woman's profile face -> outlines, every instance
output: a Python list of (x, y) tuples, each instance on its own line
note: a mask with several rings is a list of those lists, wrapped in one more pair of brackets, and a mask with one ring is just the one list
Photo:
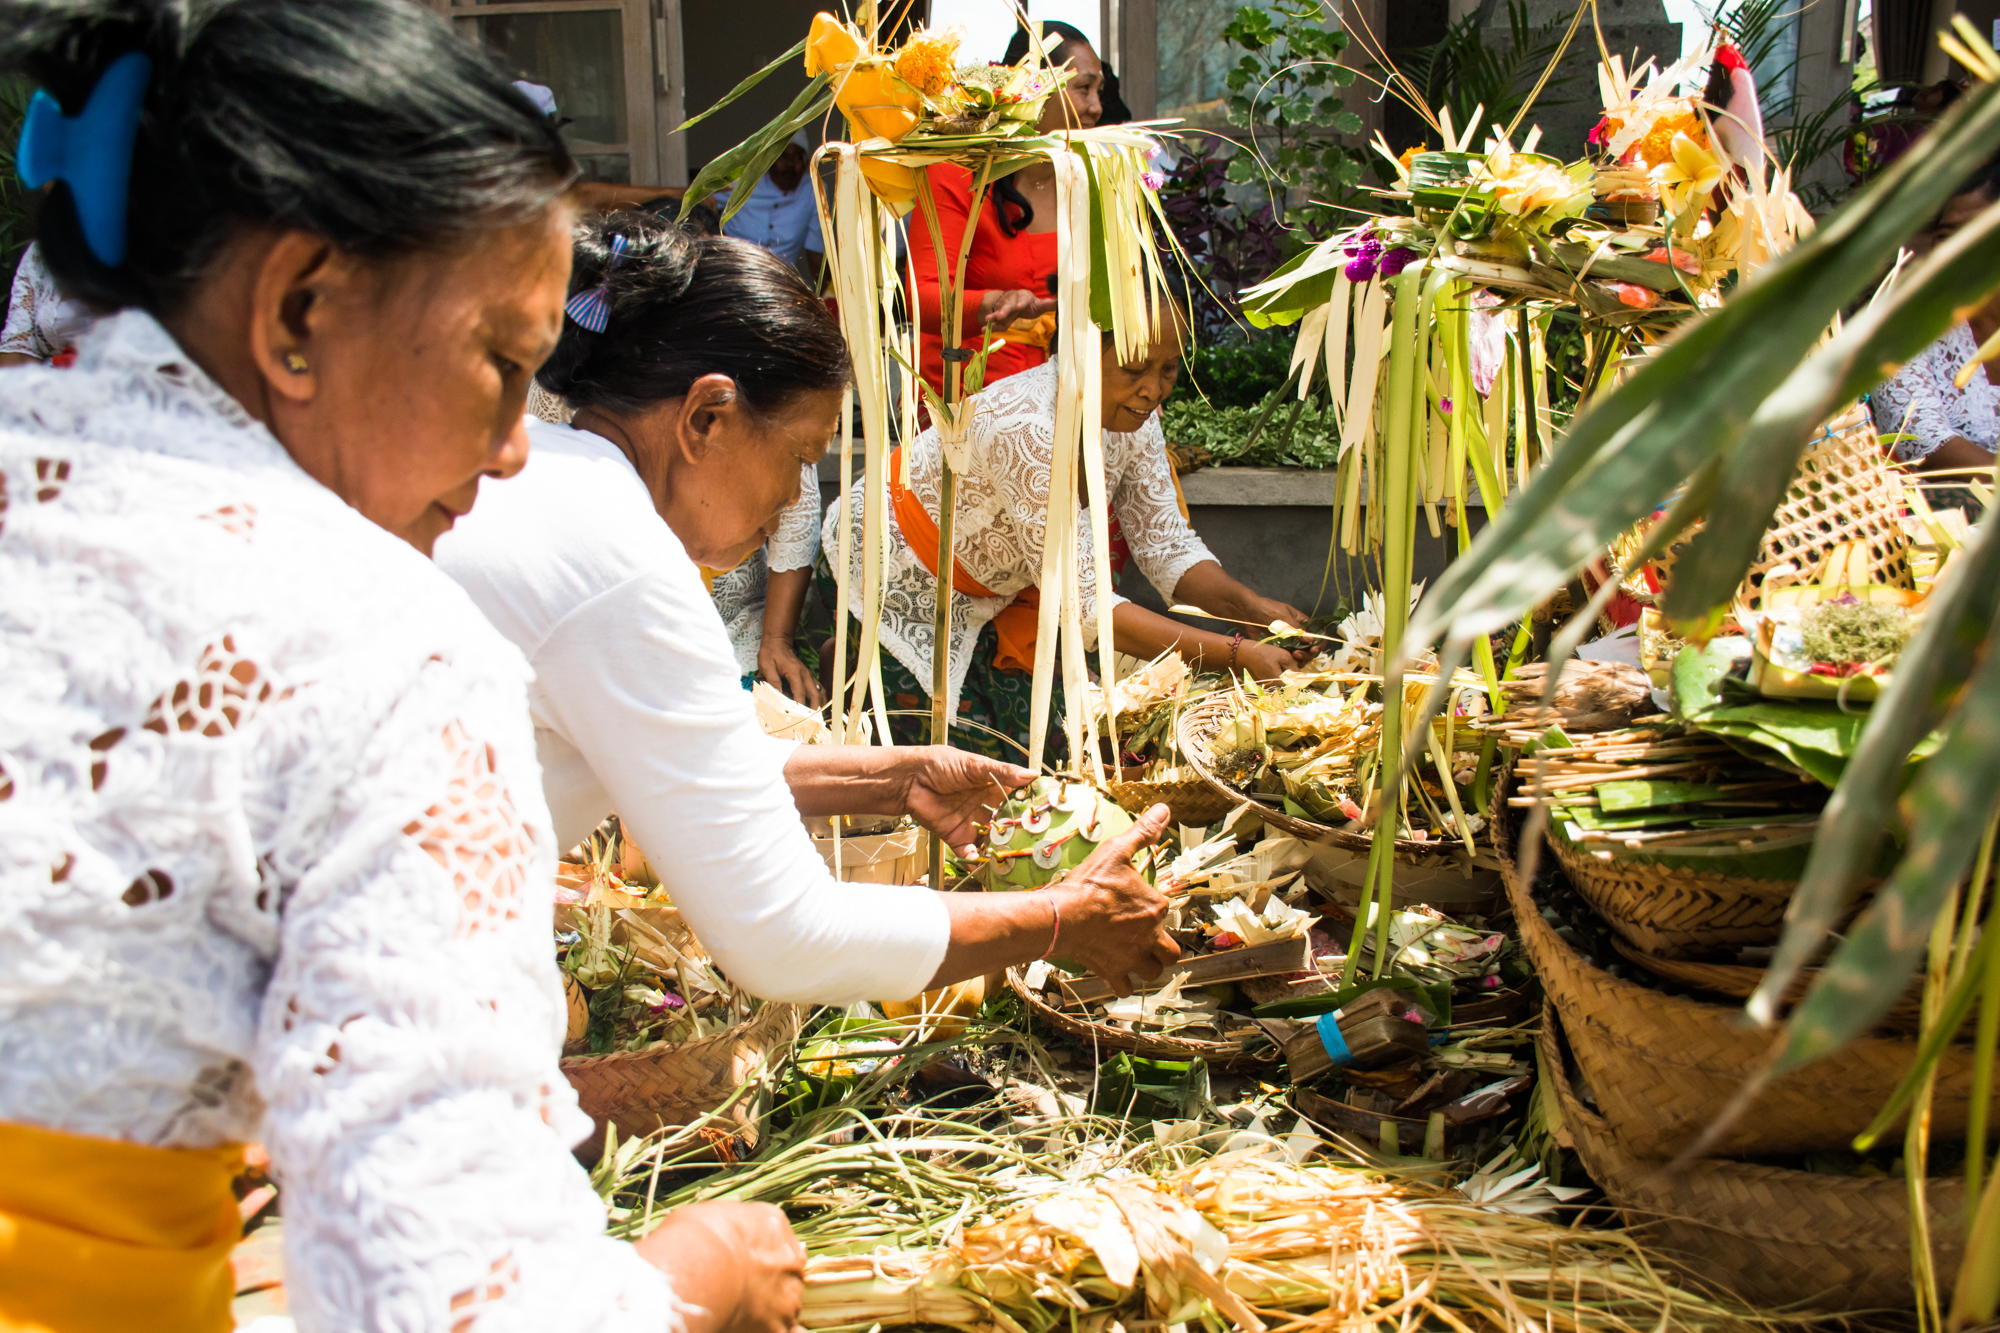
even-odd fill
[(1163, 328), (1155, 337), (1144, 359), (1129, 365), (1120, 363), (1114, 341), (1107, 335), (1104, 340), (1102, 356), (1102, 426), (1106, 430), (1124, 434), (1139, 430), (1168, 397), (1177, 383), (1183, 351), (1182, 315), (1168, 303)]
[[(714, 408), (703, 421), (697, 413), (682, 413), (681, 446), (662, 513), (692, 559), (713, 570), (730, 570), (754, 553), (777, 529), (783, 514), (800, 494), (802, 464), (817, 464), (835, 431), (844, 389), (804, 390), (777, 410), (759, 414), (737, 399)], [(688, 399), (699, 398), (708, 379), (729, 382), (722, 376), (709, 376), (695, 386)], [(690, 447), (688, 429), (699, 431), (699, 446)], [(688, 400), (676, 400), (675, 411)]]
[(486, 232), (447, 251), (421, 253), (365, 265), (347, 281), (325, 285), (304, 300), (296, 319), (311, 331), (300, 357), (311, 392), (275, 398), (272, 428), (302, 467), (367, 517), (429, 555), (434, 541), (473, 505), (482, 475), (511, 476), (525, 464), (528, 448), (522, 417), (531, 377), (555, 345), (561, 329), (570, 266), (572, 211), (558, 204), (530, 222)]
[(1053, 133), (1061, 130), (1096, 127), (1102, 115), (1101, 93), (1103, 84), (1103, 68), (1098, 56), (1087, 43), (1071, 43), (1061, 54), (1073, 71), (1067, 86), (1053, 94), (1045, 104), (1039, 122), (1041, 133)]

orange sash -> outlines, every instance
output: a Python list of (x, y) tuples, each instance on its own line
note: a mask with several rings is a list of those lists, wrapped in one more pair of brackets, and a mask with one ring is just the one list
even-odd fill
[(0, 1330), (10, 1333), (122, 1333), (141, 1328), (187, 1333), (224, 1333), (232, 1327), (230, 1254), (243, 1228), (230, 1184), (244, 1162), (242, 1144), (206, 1149), (166, 1149), (0, 1121), (0, 1279)]
[[(996, 667), (1032, 674), (1038, 637), (1039, 590), (1033, 586), (1022, 589), (992, 622), (997, 636)], [(900, 447), (892, 453), (889, 465), (890, 498), (896, 523), (906, 543), (928, 571), (935, 575), (940, 534), (936, 520), (930, 516), (919, 497), (900, 483)], [(951, 585), (957, 592), (971, 597), (990, 598), (1000, 596), (973, 578), (953, 555)]]

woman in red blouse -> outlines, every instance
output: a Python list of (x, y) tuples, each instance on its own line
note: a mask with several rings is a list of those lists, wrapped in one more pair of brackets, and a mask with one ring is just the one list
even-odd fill
[[(991, 186), (980, 212), (967, 262), (961, 340), (968, 343), (982, 326), (1005, 334), (1017, 322), (1026, 326), (1055, 311), (1053, 285), (1057, 263), (1054, 167), (1042, 160)], [(1098, 125), (1102, 112), (1103, 66), (1086, 38), (1067, 23), (1047, 22), (1042, 29), (1063, 39), (1048, 57), (1053, 65), (1069, 62), (1073, 71), (1069, 84), (1046, 102), (1039, 124), (1043, 133)], [(921, 209), (911, 214), (910, 249), (923, 328), (921, 375), (934, 389), (943, 394), (941, 303), (937, 248)], [(927, 168), (947, 265), (955, 265), (968, 222), (973, 182), (968, 169), (941, 163)], [(986, 384), (1044, 363), (1049, 337), (1045, 323), (1040, 331), (1019, 330), (1016, 336), (1040, 341), (1010, 341), (987, 359)], [(1018, 29), (1002, 63), (1015, 63), (1027, 53), (1027, 32)]]

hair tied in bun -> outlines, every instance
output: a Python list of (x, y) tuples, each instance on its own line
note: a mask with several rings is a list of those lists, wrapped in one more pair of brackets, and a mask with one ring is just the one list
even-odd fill
[(38, 189), (52, 180), (62, 180), (69, 190), (83, 237), (93, 255), (109, 269), (123, 264), (127, 246), (127, 209), (134, 143), (153, 64), (140, 52), (129, 52), (112, 62), (100, 77), (79, 114), (68, 117), (48, 91), (36, 90), (27, 112), (17, 154), (20, 176), (29, 189)]
[(565, 308), (566, 315), (578, 325), (593, 333), (603, 333), (608, 325), (610, 309), (610, 285), (612, 275), (623, 258), (628, 244), (626, 235), (613, 233), (609, 238), (610, 255), (605, 265), (602, 278), (596, 285), (578, 292), (570, 299)]

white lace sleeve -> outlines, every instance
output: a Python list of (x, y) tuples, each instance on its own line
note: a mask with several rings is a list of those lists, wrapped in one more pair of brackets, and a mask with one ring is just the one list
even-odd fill
[(803, 464), (801, 470), (801, 488), (799, 497), (784, 513), (777, 531), (768, 539), (766, 548), (769, 570), (774, 573), (812, 567), (818, 558), (821, 521), (819, 478), (817, 464)]
[(1894, 445), (1894, 457), (1908, 463), (1927, 457), (1953, 436), (1963, 437), (1992, 450), (2000, 439), (2000, 411), (1996, 411), (1996, 391), (1980, 368), (1962, 390), (1954, 382), (1957, 371), (1977, 353), (1970, 327), (1962, 322), (1954, 326), (1870, 395), (1878, 432), (1906, 436)]
[(0, 328), (0, 353), (25, 354), (47, 362), (68, 348), (92, 320), (88, 309), (63, 297), (41, 257), (38, 246), (31, 243), (22, 255), (14, 276), (4, 326)]
[(262, 1006), (255, 1069), (268, 1106), (264, 1135), (284, 1190), (288, 1297), (302, 1329), (668, 1330), (680, 1322), (664, 1276), (603, 1232), (604, 1210), (567, 1148), (590, 1128), (556, 1066), (565, 1013), (551, 952), (553, 838), (535, 801), (518, 810), (510, 792), (538, 781), (525, 743), (498, 747), (483, 739), (526, 730), (513, 692), (467, 685), (448, 665), (435, 662), (397, 702), (351, 769), (336, 770), (345, 787), (327, 827), (298, 830), (299, 840), (275, 852), (281, 879), (297, 882), (283, 910), (282, 948)]
[(1216, 559), (1180, 512), (1159, 417), (1157, 412), (1140, 430), (1129, 434), (1106, 433), (1107, 463), (1116, 472), (1111, 485), (1113, 510), (1138, 566), (1166, 602), (1174, 603), (1176, 586), (1191, 567)]

